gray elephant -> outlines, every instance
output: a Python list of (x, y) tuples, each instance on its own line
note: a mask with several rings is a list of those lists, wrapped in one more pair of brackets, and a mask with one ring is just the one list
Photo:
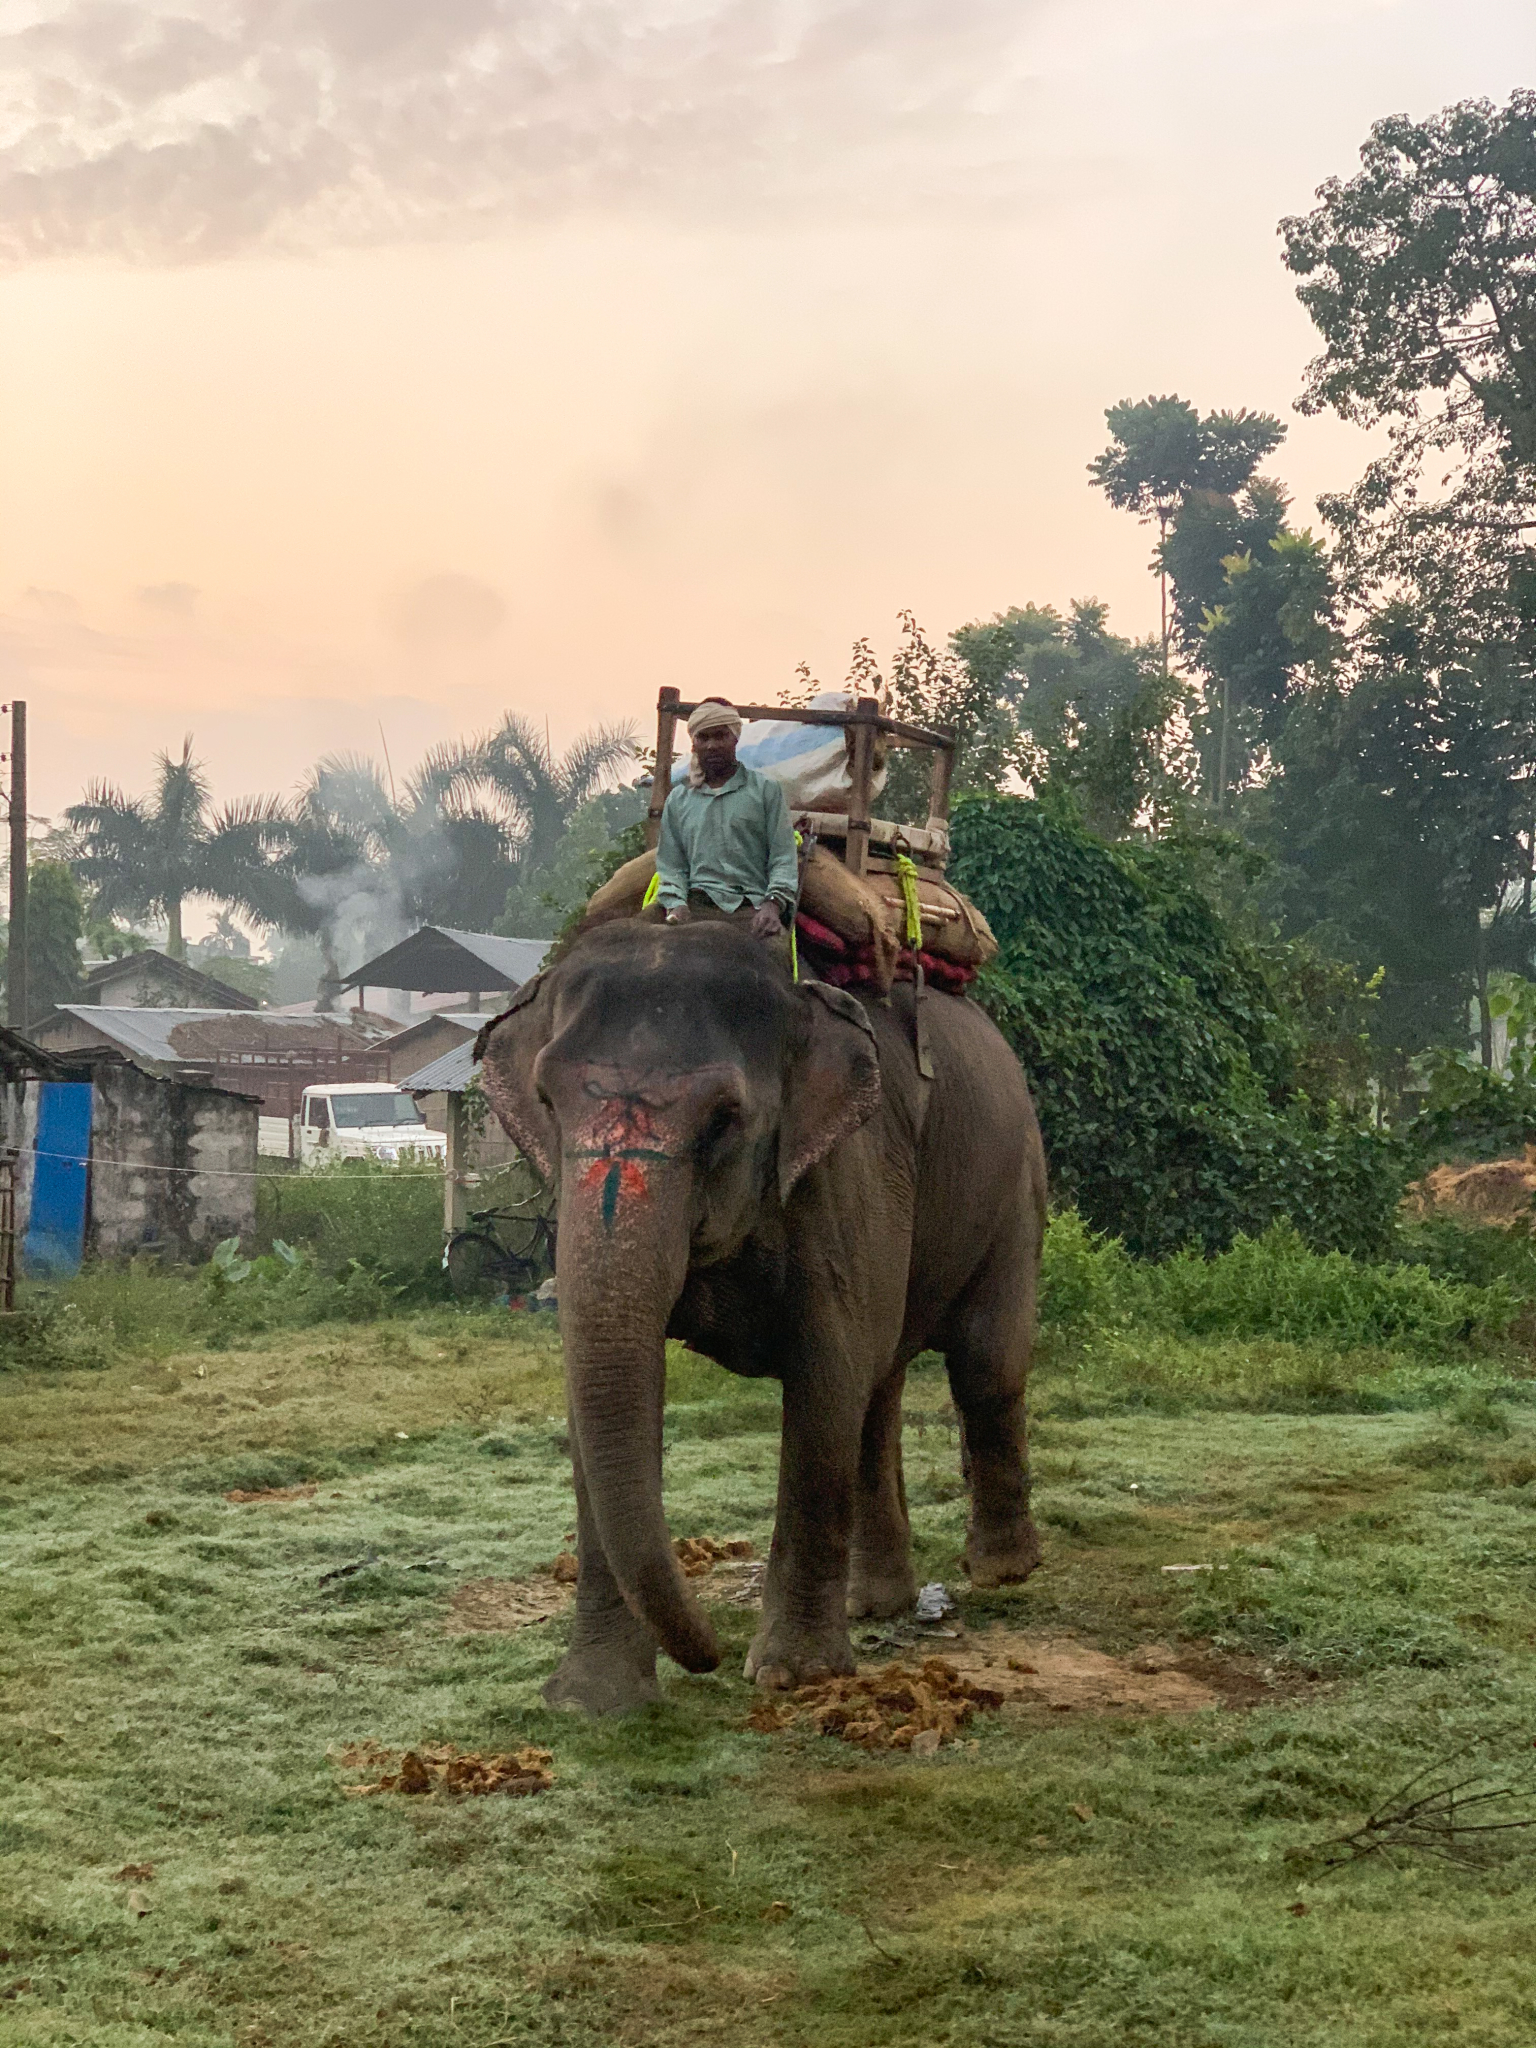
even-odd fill
[(503, 1125), (559, 1189), (559, 1302), (578, 1516), (579, 1581), (571, 1644), (544, 1697), (595, 1712), (625, 1710), (657, 1696), (656, 1647), (694, 1673), (714, 1669), (721, 1655), (713, 1627), (688, 1590), (670, 1545), (662, 1498), (664, 1338), (677, 1338), (736, 1373), (782, 1380), (784, 1419), (776, 1520), (758, 1630), (745, 1669), (761, 1685), (783, 1688), (854, 1669), (847, 1618), (904, 1612), (915, 1598), (899, 1440), (905, 1366), (922, 1349), (942, 1350), (964, 1431), (971, 1499), (966, 1561), (973, 1585), (989, 1587), (1026, 1578), (1040, 1558), (1028, 1502), (1024, 1403), (1045, 1205), (1045, 1163), (1033, 1107), (1016, 1059), (979, 1007), (947, 994), (922, 1000), (935, 1079), (918, 1074), (911, 988), (868, 1006), (820, 982), (793, 983), (777, 949), (724, 922), (668, 927), (625, 921), (585, 933), (480, 1035), (484, 1088)]

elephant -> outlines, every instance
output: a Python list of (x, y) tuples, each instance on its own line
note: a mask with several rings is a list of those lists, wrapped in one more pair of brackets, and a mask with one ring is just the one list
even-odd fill
[[(1045, 1153), (1020, 1065), (986, 1014), (969, 999), (900, 985), (883, 1004), (791, 975), (785, 949), (724, 921), (662, 926), (635, 919), (581, 932), (478, 1037), (483, 1090), (507, 1132), (558, 1190), (558, 1297), (577, 1509), (578, 1581), (570, 1647), (543, 1691), (546, 1701), (599, 1713), (626, 1711), (658, 1697), (657, 1646), (691, 1673), (714, 1670), (721, 1655), (714, 1628), (687, 1588), (669, 1539), (661, 1485), (666, 1337), (677, 1338), (734, 1373), (782, 1381), (783, 1425), (775, 1528), (746, 1676), (780, 1689), (854, 1670), (849, 1617), (898, 1615), (916, 1598), (901, 1460), (901, 1403), (907, 1365), (922, 1350), (942, 1350), (961, 1425), (970, 1499), (965, 1565), (977, 1588), (1023, 1581), (1041, 1557), (1029, 1506), (1025, 1406), (1046, 1198)], [(914, 1034), (919, 1000), (934, 1078), (920, 1074)]]

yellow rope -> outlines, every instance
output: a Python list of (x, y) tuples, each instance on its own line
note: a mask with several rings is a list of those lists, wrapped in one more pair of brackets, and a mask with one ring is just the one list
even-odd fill
[(649, 908), (658, 895), (660, 883), (659, 872), (653, 874), (642, 899), (642, 909)]
[(906, 940), (915, 952), (921, 944), (921, 920), (917, 881), (918, 870), (910, 857), (899, 853), (894, 858), (904, 901), (906, 918)]

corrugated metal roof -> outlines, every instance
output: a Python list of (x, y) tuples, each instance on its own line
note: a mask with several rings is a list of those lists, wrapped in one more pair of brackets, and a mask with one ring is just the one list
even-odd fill
[(478, 1065), (473, 1056), (473, 1040), (468, 1040), (394, 1085), (413, 1093), (463, 1093), (478, 1072)]
[(509, 938), (427, 925), (386, 952), (363, 964), (347, 977), (342, 986), (396, 988), (422, 993), (518, 988), (538, 971), (552, 942), (548, 940)]
[(241, 1030), (263, 1038), (292, 1036), (297, 1050), (306, 1037), (315, 1038), (318, 1027), (331, 1027), (324, 1032), (360, 1046), (356, 1033), (323, 1017), (217, 1009), (165, 1009), (70, 1004), (58, 1006), (58, 1012), (72, 1017), (135, 1059), (177, 1068), (209, 1063), (214, 1053), (183, 1050), (171, 1042), (178, 1028), (225, 1024), (220, 1050), (234, 1050)]

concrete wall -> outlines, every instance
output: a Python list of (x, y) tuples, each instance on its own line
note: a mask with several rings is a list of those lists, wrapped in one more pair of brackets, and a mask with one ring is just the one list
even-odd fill
[(170, 1259), (191, 1260), (206, 1257), (220, 1240), (254, 1232), (258, 1105), (216, 1090), (157, 1080), (128, 1065), (103, 1066), (96, 1068), (90, 1206), (86, 1247), (88, 1256), (113, 1257), (154, 1248)]
[[(254, 1231), (258, 1104), (212, 1089), (157, 1080), (129, 1065), (103, 1062), (95, 1069), (86, 1255), (108, 1258), (154, 1249), (173, 1262), (205, 1259), (219, 1241), (234, 1234), (248, 1240)], [(39, 1083), (0, 1084), (0, 1143), (18, 1150), (17, 1231), (24, 1236), (29, 1216)]]

